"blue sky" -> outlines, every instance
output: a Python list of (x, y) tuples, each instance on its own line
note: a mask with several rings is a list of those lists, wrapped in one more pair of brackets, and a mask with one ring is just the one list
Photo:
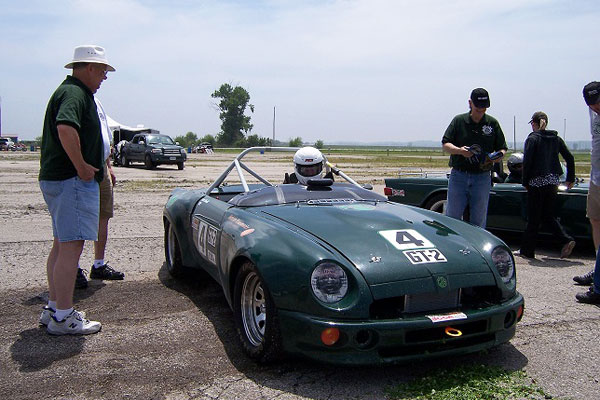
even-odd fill
[(600, 57), (596, 42), (600, 9), (593, 1), (441, 1), (369, 0), (175, 1), (111, 0), (95, 1), (30, 0), (23, 2), (0, 0), (0, 91), (3, 135), (18, 134), (23, 140), (40, 136), (45, 107), (51, 94), (69, 71), (62, 67), (72, 59), (73, 48), (81, 43), (105, 46), (110, 64), (116, 67), (97, 94), (111, 118), (133, 127), (139, 123), (175, 137), (191, 130), (199, 136), (219, 133), (221, 123), (211, 95), (223, 82), (247, 88), (256, 111), (251, 115), (255, 135), (273, 137), (273, 110), (276, 106), (276, 139), (285, 140), (299, 136), (306, 141), (362, 141), (366, 142), (439, 140), (453, 116), (466, 110), (470, 90), (480, 86), (488, 89), (492, 103), (488, 113), (499, 120), (509, 141), (513, 139), (513, 121), (515, 117), (517, 142), (522, 143), (529, 132), (528, 122), (532, 113), (541, 109), (549, 115), (550, 127), (563, 135), (566, 120), (566, 140), (589, 140), (589, 117), (580, 91), (587, 82), (600, 79)]

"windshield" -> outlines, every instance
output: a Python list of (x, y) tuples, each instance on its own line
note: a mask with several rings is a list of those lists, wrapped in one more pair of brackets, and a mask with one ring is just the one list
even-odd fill
[(166, 144), (170, 145), (174, 144), (173, 140), (168, 136), (164, 135), (152, 135), (148, 136), (148, 143), (151, 144)]
[(296, 184), (286, 184), (275, 186), (269, 186), (248, 192), (239, 194), (230, 200), (229, 203), (235, 205), (249, 207), (257, 206), (278, 205), (290, 203), (306, 202), (312, 205), (334, 205), (342, 203), (361, 201), (379, 201), (386, 202), (387, 198), (371, 191), (359, 187), (348, 183), (335, 183), (331, 186), (307, 186)]

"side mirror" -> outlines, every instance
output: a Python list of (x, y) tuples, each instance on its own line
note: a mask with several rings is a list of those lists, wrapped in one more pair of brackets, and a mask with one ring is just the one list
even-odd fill
[(177, 141), (174, 143), (177, 145), (181, 144)]
[(141, 145), (145, 145), (145, 142), (142, 140), (140, 140), (139, 143)]
[(367, 190), (373, 190), (373, 186), (370, 184), (363, 184), (362, 187), (363, 188)]

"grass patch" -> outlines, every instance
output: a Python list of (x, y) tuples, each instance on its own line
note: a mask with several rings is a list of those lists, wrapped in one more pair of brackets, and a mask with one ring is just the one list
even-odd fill
[(386, 390), (387, 394), (391, 399), (434, 400), (480, 400), (547, 399), (552, 397), (547, 394), (523, 371), (507, 371), (499, 367), (479, 365), (465, 365), (450, 369), (440, 369), (422, 378)]

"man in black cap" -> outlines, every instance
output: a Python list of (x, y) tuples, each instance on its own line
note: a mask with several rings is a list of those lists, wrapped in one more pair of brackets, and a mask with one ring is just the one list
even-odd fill
[(592, 140), (591, 165), (591, 170), (589, 188), (587, 199), (587, 215), (590, 220), (592, 227), (594, 245), (597, 251), (597, 257), (595, 269), (582, 276), (576, 276), (572, 279), (579, 284), (584, 285), (592, 285), (588, 292), (578, 293), (575, 298), (580, 302), (595, 304), (600, 304), (600, 261), (598, 249), (600, 245), (600, 82), (595, 81), (587, 84), (583, 90), (583, 96), (585, 101), (589, 108), (590, 120), (590, 125)]
[(461, 219), (466, 207), (469, 206), (470, 222), (484, 228), (486, 227), (487, 210), (491, 185), (491, 170), (494, 163), (500, 161), (506, 152), (507, 146), (503, 132), (497, 120), (485, 113), (490, 104), (488, 92), (483, 88), (477, 88), (472, 91), (468, 102), (470, 111), (466, 113), (455, 116), (446, 130), (442, 140), (443, 150), (450, 154), (449, 166), (452, 167), (448, 185), (448, 190), (446, 214), (454, 218)]

